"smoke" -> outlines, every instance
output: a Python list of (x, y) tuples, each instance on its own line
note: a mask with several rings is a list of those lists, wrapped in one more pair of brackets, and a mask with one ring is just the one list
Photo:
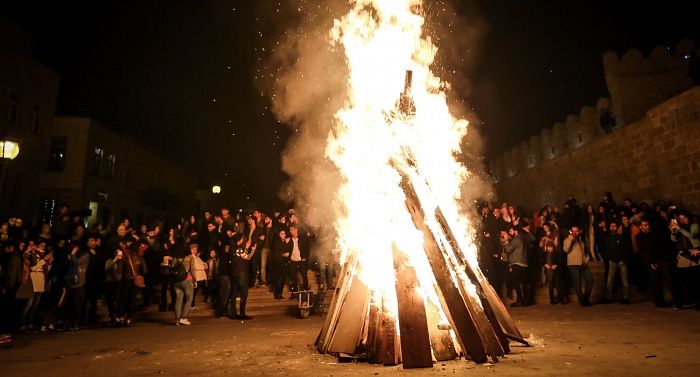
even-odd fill
[[(342, 182), (339, 171), (325, 156), (326, 142), (333, 123), (333, 117), (346, 101), (348, 72), (342, 47), (329, 44), (329, 33), (335, 19), (343, 16), (350, 8), (349, 0), (288, 0), (260, 5), (257, 10), (258, 17), (269, 20), (267, 33), (271, 36), (270, 50), (263, 60), (260, 69), (265, 78), (263, 90), (272, 101), (272, 109), (279, 121), (290, 125), (293, 132), (282, 158), (282, 168), (291, 178), (279, 193), (283, 200), (292, 201), (306, 223), (321, 230), (320, 238), (330, 243), (335, 242), (334, 231), (331, 226), (342, 207), (336, 200), (337, 189)], [(471, 88), (468, 78), (475, 65), (480, 38), (485, 28), (481, 18), (473, 7), (460, 4), (459, 10), (448, 2), (426, 0), (423, 9), (429, 25), (425, 32), (434, 40), (440, 49), (433, 69), (443, 80), (452, 83), (448, 94), (450, 109), (455, 116), (468, 119), (471, 125), (479, 125), (480, 121), (471, 109), (467, 101)], [(473, 210), (472, 199), (491, 191), (483, 176), (481, 135), (470, 125), (470, 131), (462, 143), (464, 154), (458, 158), (475, 174), (474, 185), (463, 188), (464, 209)], [(319, 245), (329, 251), (332, 245)]]

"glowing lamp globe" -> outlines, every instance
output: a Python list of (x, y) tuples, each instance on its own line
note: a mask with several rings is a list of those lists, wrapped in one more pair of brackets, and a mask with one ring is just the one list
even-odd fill
[(14, 160), (19, 154), (19, 145), (16, 141), (6, 140), (0, 140), (0, 158), (8, 160)]

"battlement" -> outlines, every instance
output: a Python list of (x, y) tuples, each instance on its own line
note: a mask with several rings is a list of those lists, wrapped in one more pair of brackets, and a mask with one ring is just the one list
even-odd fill
[(525, 140), (490, 163), (489, 167), (496, 181), (511, 177), (536, 166), (543, 161), (552, 160), (570, 151), (578, 148), (604, 134), (599, 122), (600, 112), (611, 109), (611, 100), (607, 98), (599, 98), (595, 106), (583, 106), (578, 114), (569, 115), (564, 122), (557, 122), (552, 127), (543, 129), (539, 135), (532, 136), (529, 140)]
[(688, 74), (687, 52), (695, 49), (695, 43), (687, 38), (677, 43), (674, 50), (666, 46), (658, 46), (652, 49), (648, 56), (644, 57), (640, 49), (631, 49), (625, 52), (620, 59), (616, 52), (610, 51), (603, 54), (603, 64), (607, 86), (615, 104), (613, 112), (617, 121), (617, 126), (622, 126), (642, 118), (649, 108), (690, 88), (692, 84)]

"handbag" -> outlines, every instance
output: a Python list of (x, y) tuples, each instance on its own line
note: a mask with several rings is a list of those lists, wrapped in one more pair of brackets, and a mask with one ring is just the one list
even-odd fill
[(127, 257), (131, 268), (134, 275), (134, 286), (138, 287), (139, 288), (145, 288), (145, 280), (143, 276), (139, 274), (137, 274), (132, 262), (131, 257), (129, 254)]
[(696, 259), (692, 256), (691, 255), (687, 255), (684, 253), (679, 253), (677, 257), (677, 268), (685, 268), (692, 267), (700, 265)]

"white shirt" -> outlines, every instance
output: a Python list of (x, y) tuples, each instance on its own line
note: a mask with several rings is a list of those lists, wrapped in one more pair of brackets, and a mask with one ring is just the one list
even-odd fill
[(298, 246), (298, 238), (292, 238), (293, 246), (293, 247), (290, 259), (295, 262), (300, 262), (301, 260), (301, 255), (300, 250)]

